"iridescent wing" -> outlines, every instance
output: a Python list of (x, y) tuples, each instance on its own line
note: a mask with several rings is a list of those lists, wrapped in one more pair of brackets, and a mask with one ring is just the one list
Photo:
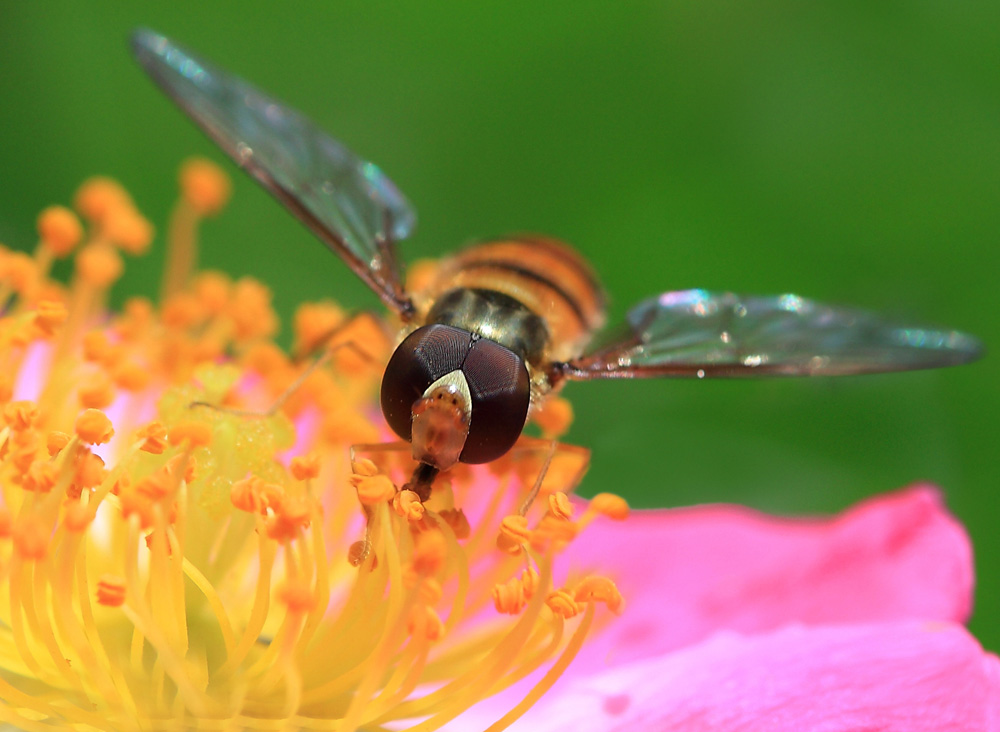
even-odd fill
[(846, 375), (944, 367), (969, 362), (983, 354), (981, 344), (971, 336), (956, 331), (901, 325), (866, 311), (822, 304), (791, 295), (764, 297), (698, 290), (668, 292), (640, 303), (628, 313), (625, 333), (574, 361), (552, 365), (552, 378), (578, 379), (656, 377), (710, 377), (743, 378), (765, 376)]
[(385, 303), (408, 319), (414, 309), (402, 286), (401, 274), (394, 252), (394, 242), (408, 237), (416, 224), (415, 212), (397, 188), (375, 165), (359, 158), (342, 144), (321, 131), (305, 116), (268, 96), (244, 80), (214, 66), (152, 31), (138, 30), (131, 37), (134, 56), (154, 81), (236, 162), (286, 206), (376, 292)]

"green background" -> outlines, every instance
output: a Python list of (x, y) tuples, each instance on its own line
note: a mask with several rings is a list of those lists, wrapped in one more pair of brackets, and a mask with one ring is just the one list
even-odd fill
[[(34, 215), (46, 204), (67, 201), (82, 178), (100, 172), (118, 177), (161, 228), (174, 196), (176, 165), (191, 152), (222, 158), (135, 67), (126, 50), (126, 33), (137, 24), (154, 27), (242, 74), (308, 114), (389, 173), (417, 205), (422, 221), (406, 257), (442, 254), (473, 237), (527, 230), (551, 233), (575, 244), (604, 276), (616, 318), (642, 296), (691, 286), (763, 293), (789, 292), (914, 316), (974, 332), (995, 349), (1000, 342), (997, 294), (1000, 170), (1000, 4), (993, 2), (767, 2), (379, 3), (368, 1), (302, 3), (0, 3), (0, 241), (32, 247)], [(573, 385), (566, 391), (578, 411), (570, 440), (593, 448), (593, 465), (583, 491), (617, 490), (644, 507), (727, 501), (790, 514), (834, 512), (865, 496), (924, 480), (937, 482), (975, 541), (979, 587), (973, 627), (986, 646), (1000, 649), (1000, 555), (997, 442), (1000, 387), (993, 357), (972, 366), (935, 372), (814, 381), (601, 383)], [(301, 300), (333, 297), (353, 307), (377, 307), (376, 299), (277, 205), (242, 176), (229, 211), (206, 227), (204, 265), (267, 280), (285, 318)], [(132, 265), (116, 294), (154, 293), (163, 251)]]

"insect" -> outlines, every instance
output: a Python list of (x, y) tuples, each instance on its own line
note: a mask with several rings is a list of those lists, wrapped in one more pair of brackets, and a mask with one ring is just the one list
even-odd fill
[(982, 353), (979, 341), (961, 332), (900, 325), (861, 310), (825, 305), (793, 295), (765, 297), (693, 290), (667, 292), (636, 304), (620, 329), (593, 345), (592, 338), (604, 324), (604, 294), (590, 266), (569, 246), (544, 237), (522, 236), (475, 244), (446, 259), (435, 282), (422, 292), (406, 292), (395, 245), (413, 232), (417, 216), (406, 199), (382, 171), (318, 129), (310, 120), (239, 78), (208, 63), (159, 34), (141, 29), (131, 37), (134, 54), (147, 73), (229, 156), (281, 202), (350, 267), (404, 323), (404, 334), (384, 371), (380, 402), (387, 423), (400, 438), (410, 443), (417, 467), (409, 485), (425, 499), (437, 474), (459, 463), (486, 463), (510, 451), (533, 411), (568, 381), (653, 377), (729, 378), (855, 374), (943, 367), (972, 361)]

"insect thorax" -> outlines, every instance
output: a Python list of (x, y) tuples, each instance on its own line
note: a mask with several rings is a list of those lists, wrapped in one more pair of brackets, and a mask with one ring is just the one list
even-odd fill
[(453, 326), (496, 342), (517, 354), (526, 362), (533, 365), (539, 364), (545, 356), (549, 335), (544, 319), (512, 297), (494, 290), (474, 288), (457, 288), (446, 292), (438, 298), (428, 313), (426, 319), (427, 323), (438, 323)]

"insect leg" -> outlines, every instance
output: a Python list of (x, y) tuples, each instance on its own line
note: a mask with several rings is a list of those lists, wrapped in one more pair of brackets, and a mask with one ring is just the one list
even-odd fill
[(316, 340), (315, 345), (295, 357), (296, 363), (309, 358), (314, 359), (275, 400), (264, 410), (248, 410), (225, 407), (207, 402), (193, 401), (189, 407), (204, 407), (243, 417), (267, 418), (278, 412), (312, 374), (329, 362), (338, 351), (348, 350), (356, 354), (364, 361), (373, 365), (379, 362), (376, 357), (353, 340), (331, 343), (339, 335), (345, 332), (362, 317), (372, 315), (366, 312), (358, 312), (347, 317)]
[[(546, 493), (557, 491), (571, 493), (581, 481), (589, 467), (590, 459), (590, 450), (584, 447), (562, 443), (558, 441), (527, 437), (522, 437), (513, 450), (519, 452), (540, 453), (544, 455), (543, 462), (528, 494), (520, 505), (518, 513), (523, 516), (527, 514), (535, 500), (544, 488)], [(559, 479), (559, 485), (545, 486), (546, 477)], [(558, 465), (558, 470), (553, 470), (553, 465)]]
[[(350, 457), (352, 472), (358, 473), (358, 463), (361, 458), (368, 456), (380, 471), (386, 474), (393, 472), (393, 466), (385, 466), (386, 459), (403, 454), (405, 458), (410, 459), (411, 447), (410, 442), (400, 441), (385, 443), (368, 443), (353, 445), (350, 449)], [(365, 516), (365, 526), (363, 538), (351, 545), (348, 554), (348, 561), (355, 567), (359, 566), (367, 560), (371, 554), (372, 545), (370, 533), (370, 524), (372, 517), (372, 507), (362, 504), (362, 509)]]

